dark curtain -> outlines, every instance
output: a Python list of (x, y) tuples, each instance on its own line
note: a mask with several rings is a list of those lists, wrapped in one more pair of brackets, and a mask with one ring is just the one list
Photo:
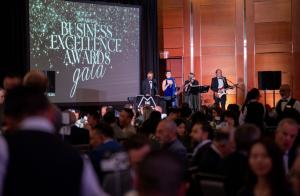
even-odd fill
[[(0, 66), (0, 75), (1, 85), (4, 75), (15, 73), (23, 75), (26, 71), (29, 63), (27, 58), (29, 54), (27, 47), (27, 28), (27, 8), (28, 0), (11, 0), (6, 2), (8, 7), (2, 5), (2, 15), (4, 12), (3, 20), (7, 18), (9, 19), (4, 21), (7, 22), (8, 31), (5, 31), (5, 41), (3, 48), (7, 48), (7, 54), (4, 54), (2, 59), (5, 59), (5, 64), (3, 64), (4, 60), (2, 60), (2, 66)], [(142, 7), (141, 30), (141, 81), (145, 78), (147, 71), (152, 70), (157, 78), (158, 80), (159, 72), (159, 55), (157, 43), (157, 0), (97, 0), (105, 2), (125, 4), (138, 5)]]

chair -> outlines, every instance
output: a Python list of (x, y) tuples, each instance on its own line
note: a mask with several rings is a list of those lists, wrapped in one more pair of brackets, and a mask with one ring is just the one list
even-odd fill
[(195, 177), (195, 178), (200, 185), (201, 191), (203, 196), (226, 196), (225, 191), (224, 184), (225, 178), (226, 177), (217, 175), (205, 173), (197, 173)]

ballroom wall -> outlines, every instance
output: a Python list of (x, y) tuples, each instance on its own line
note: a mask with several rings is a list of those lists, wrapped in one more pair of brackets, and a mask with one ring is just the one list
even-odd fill
[[(295, 0), (176, 0), (158, 0), (159, 49), (161, 53), (161, 58), (166, 59), (167, 69), (171, 69), (179, 84), (186, 79), (189, 72), (194, 72), (202, 85), (209, 85), (216, 69), (221, 68), (225, 76), (231, 81), (238, 84), (238, 88), (229, 91), (228, 99), (228, 103), (242, 103), (246, 92), (253, 87), (258, 87), (258, 71), (282, 71), (282, 83), (286, 83), (291, 85), (293, 89), (293, 95), (300, 100), (300, 80), (298, 76), (300, 71), (300, 61), (299, 52), (300, 38), (299, 33), (300, 29), (299, 18), (299, 1)], [(202, 95), (203, 104), (210, 104), (213, 102), (212, 97), (212, 92)], [(267, 96), (266, 103), (273, 106), (273, 91), (267, 91)], [(275, 101), (278, 101), (279, 97), (278, 91), (275, 91)], [(265, 102), (264, 95), (260, 101)]]

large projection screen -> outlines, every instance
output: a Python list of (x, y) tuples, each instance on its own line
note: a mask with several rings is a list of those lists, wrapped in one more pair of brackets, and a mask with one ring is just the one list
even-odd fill
[(140, 93), (140, 22), (141, 8), (137, 6), (131, 6), (115, 4), (105, 4), (92, 2), (55, 0), (29, 0), (29, 28), (30, 70), (35, 69), (43, 71), (48, 76), (50, 85), (48, 95), (53, 103), (101, 102), (117, 102), (126, 101), (128, 97), (134, 96)]

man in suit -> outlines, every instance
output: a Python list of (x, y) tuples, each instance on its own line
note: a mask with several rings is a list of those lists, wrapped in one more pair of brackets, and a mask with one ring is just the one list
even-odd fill
[(300, 102), (295, 99), (291, 97), (291, 90), (289, 85), (285, 84), (282, 84), (279, 91), (280, 92), (281, 98), (278, 102), (276, 106), (276, 110), (277, 118), (278, 122), (288, 115), (292, 111), (298, 111), (296, 112), (300, 113)]
[(211, 141), (213, 133), (213, 131), (209, 124), (204, 122), (196, 122), (193, 126), (191, 132), (190, 136), (191, 136), (193, 142), (196, 143), (192, 156), (192, 164), (195, 165), (199, 164), (199, 160), (201, 157), (202, 153), (208, 149), (211, 145), (212, 141)]
[(200, 171), (203, 172), (213, 174), (222, 174), (222, 167), (224, 158), (228, 155), (230, 151), (229, 148), (229, 134), (224, 132), (217, 131), (214, 136), (213, 142), (212, 143), (210, 147), (205, 151), (202, 154), (197, 165)]
[(177, 137), (177, 128), (175, 123), (173, 122), (175, 121), (167, 120), (162, 120), (158, 125), (156, 131), (156, 137), (159, 142), (164, 150), (170, 151), (176, 154), (181, 160), (186, 161), (187, 159), (187, 150), (179, 140)]
[[(225, 110), (226, 100), (227, 98), (226, 93), (226, 89), (230, 87), (227, 82), (227, 78), (222, 76), (222, 71), (221, 69), (217, 69), (215, 73), (216, 73), (216, 77), (212, 78), (211, 85), (211, 89), (214, 93), (213, 96), (215, 103), (216, 107), (217, 105), (218, 107), (221, 102), (221, 107), (224, 112)], [(219, 94), (223, 92), (226, 94), (223, 94), (221, 97), (221, 94)]]
[(291, 119), (284, 119), (282, 120), (281, 120), (275, 132), (275, 142), (281, 150), (283, 154), (283, 161), (286, 173), (288, 173), (289, 169), (293, 163), (295, 159), (295, 152), (292, 152), (291, 149), (293, 146), (299, 131), (299, 126), (296, 121), (295, 121)]
[(154, 72), (150, 71), (147, 73), (147, 77), (142, 83), (142, 94), (148, 96), (154, 96), (158, 94), (158, 88), (156, 79), (153, 77), (153, 73)]
[(0, 180), (5, 175), (4, 187), (0, 191), (0, 195), (28, 195), (35, 196), (42, 195), (46, 196), (59, 195), (79, 195), (99, 195), (104, 194), (99, 188), (95, 174), (88, 159), (83, 159), (77, 151), (69, 145), (60, 140), (55, 134), (57, 133), (51, 118), (51, 105), (45, 95), (38, 90), (25, 87), (19, 87), (8, 92), (5, 102), (5, 115), (17, 120), (19, 122), (17, 130), (6, 135), (6, 143), (0, 142), (0, 160), (7, 160), (6, 162), (0, 161), (0, 171), (6, 171), (0, 173)]
[(191, 111), (195, 112), (199, 110), (199, 98), (197, 88), (193, 88), (193, 86), (195, 86), (199, 85), (199, 83), (196, 79), (195, 81), (195, 77), (194, 73), (190, 73), (189, 75), (189, 79), (185, 81), (184, 86), (184, 88), (185, 102), (189, 104), (189, 107), (193, 110)]
[(118, 152), (122, 150), (121, 146), (117, 141), (113, 139), (114, 135), (113, 129), (108, 124), (100, 123), (95, 127), (95, 132), (92, 134), (91, 139), (91, 144), (93, 148), (93, 149), (89, 154), (95, 170), (100, 180), (102, 179), (103, 175), (101, 172), (100, 164), (101, 160), (106, 158), (110, 158), (111, 155)]

